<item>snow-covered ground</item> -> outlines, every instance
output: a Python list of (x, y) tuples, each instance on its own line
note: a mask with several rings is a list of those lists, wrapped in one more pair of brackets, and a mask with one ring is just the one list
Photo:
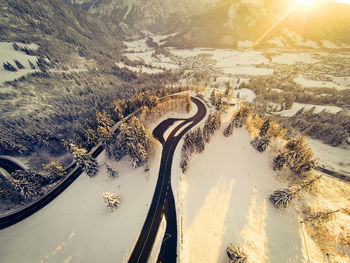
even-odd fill
[(309, 88), (334, 88), (338, 90), (349, 89), (350, 87), (350, 77), (339, 77), (329, 76), (334, 80), (332, 81), (327, 81), (311, 80), (306, 78), (302, 76), (297, 76), (294, 80), (298, 85), (299, 83), (302, 87)]
[[(28, 60), (32, 62), (35, 67), (37, 68), (36, 62), (38, 57), (36, 56), (32, 56), (28, 55), (21, 51), (17, 51), (13, 48), (12, 43), (6, 42), (0, 42), (0, 84), (1, 84), (7, 81), (11, 81), (36, 71), (36, 69), (32, 69), (29, 64)], [(7, 62), (11, 63), (17, 70), (16, 72), (9, 71), (4, 69), (3, 64)], [(34, 43), (26, 45), (24, 44), (18, 43), (19, 46), (22, 47), (26, 46), (31, 49), (36, 49), (39, 47)], [(17, 60), (26, 68), (22, 69), (18, 69), (14, 61), (14, 60)]]
[[(274, 172), (271, 165), (271, 158), (266, 154), (261, 154), (252, 148), (248, 132), (243, 128), (235, 130), (231, 137), (227, 138), (222, 135), (222, 128), (216, 135), (203, 153), (196, 155), (191, 159), (189, 171), (184, 175), (179, 172), (179, 160), (175, 160), (172, 169), (173, 185), (175, 189), (179, 216), (179, 237), (181, 244), (179, 248), (180, 256), (180, 262), (226, 262), (226, 247), (232, 243), (241, 246), (247, 251), (251, 262), (301, 262), (305, 256), (296, 212), (293, 208), (281, 213), (269, 202), (268, 197), (275, 189), (284, 186), (273, 178)], [(181, 147), (177, 147), (175, 155), (179, 155)]]
[(325, 144), (318, 140), (307, 137), (307, 143), (312, 149), (314, 153), (314, 156), (318, 162), (320, 166), (324, 166), (330, 170), (350, 175), (350, 149), (346, 149), (338, 147), (333, 147)]
[(243, 101), (246, 102), (253, 103), (254, 99), (256, 98), (256, 94), (252, 90), (244, 88), (236, 90), (234, 90), (234, 95), (237, 97), (239, 94), (239, 98)]
[(288, 117), (293, 116), (302, 108), (307, 111), (315, 107), (314, 112), (314, 113), (318, 113), (324, 111), (324, 110), (331, 113), (335, 113), (334, 114), (342, 110), (340, 107), (334, 106), (329, 106), (317, 105), (298, 103), (293, 103), (291, 109), (282, 111), (277, 113), (279, 115)]
[(272, 62), (280, 64), (287, 64), (291, 65), (296, 63), (299, 62), (308, 63), (313, 64), (319, 62), (319, 60), (314, 58), (313, 57), (311, 53), (307, 53), (300, 52), (296, 53), (285, 53), (277, 55), (272, 57)]
[[(64, 192), (48, 205), (30, 217), (10, 227), (0, 231), (0, 259), (1, 263), (27, 262), (126, 262), (145, 220), (154, 191), (159, 169), (161, 150), (160, 144), (158, 144), (149, 172), (145, 173), (142, 168), (133, 169), (126, 159), (118, 162), (108, 159), (104, 152), (98, 159), (100, 170), (96, 177), (90, 178), (84, 173)], [(121, 206), (113, 212), (108, 210), (105, 206), (101, 196), (103, 192), (113, 192), (121, 197)], [(114, 179), (107, 177), (105, 165), (105, 160), (120, 173), (118, 177)]]

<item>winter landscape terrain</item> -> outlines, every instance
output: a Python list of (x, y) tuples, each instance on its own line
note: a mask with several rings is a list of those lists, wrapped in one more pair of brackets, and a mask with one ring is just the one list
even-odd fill
[(350, 19), (350, 2), (345, 0), (231, 0), (169, 1), (109, 0), (39, 0), (34, 2), (13, 0), (1, 2), (0, 40), (0, 262), (178, 262), (182, 263), (213, 262), (243, 263), (350, 262)]

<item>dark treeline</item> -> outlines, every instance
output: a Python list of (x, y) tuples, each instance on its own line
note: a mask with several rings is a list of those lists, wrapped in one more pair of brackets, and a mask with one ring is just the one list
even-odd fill
[(347, 139), (350, 135), (350, 116), (343, 111), (339, 112), (336, 114), (329, 113), (325, 111), (318, 113), (314, 113), (314, 109), (307, 111), (305, 111), (302, 109), (293, 116), (288, 118), (282, 117), (277, 117), (276, 120), (281, 124), (289, 129), (294, 128), (306, 135), (312, 138), (322, 140), (323, 142), (332, 146), (338, 146), (346, 142)]
[[(283, 82), (283, 84), (279, 81), (274, 80), (273, 77), (260, 77), (251, 79), (249, 83), (244, 82), (240, 84), (240, 88), (247, 88), (253, 90), (257, 95), (257, 100), (262, 101), (270, 101), (282, 105), (282, 109), (289, 109), (294, 102), (319, 105), (332, 105), (343, 106), (350, 105), (350, 89), (338, 90), (330, 88), (303, 88), (293, 82)], [(272, 89), (280, 89), (284, 91), (282, 93)]]

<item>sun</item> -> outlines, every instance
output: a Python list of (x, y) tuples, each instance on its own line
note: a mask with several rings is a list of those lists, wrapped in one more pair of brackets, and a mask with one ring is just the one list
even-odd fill
[(316, 0), (297, 0), (296, 3), (298, 5), (306, 6), (310, 6), (314, 4), (314, 3), (318, 1)]

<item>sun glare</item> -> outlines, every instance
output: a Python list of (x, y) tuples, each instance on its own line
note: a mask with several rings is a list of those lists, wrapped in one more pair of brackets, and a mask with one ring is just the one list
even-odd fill
[(309, 6), (314, 4), (317, 0), (297, 0), (296, 4), (298, 5)]

